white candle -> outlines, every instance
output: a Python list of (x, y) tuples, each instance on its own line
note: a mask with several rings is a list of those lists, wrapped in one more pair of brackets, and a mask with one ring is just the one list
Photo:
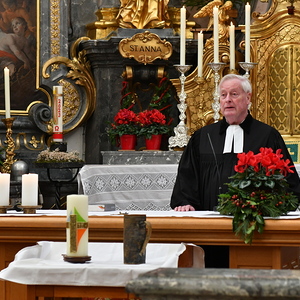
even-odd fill
[(198, 76), (201, 77), (202, 77), (203, 73), (202, 75), (203, 69), (203, 35), (202, 30), (199, 34), (198, 32)]
[(88, 256), (88, 196), (84, 195), (67, 195), (67, 227), (66, 231), (67, 241), (67, 256)]
[(185, 52), (186, 34), (186, 9), (184, 5), (180, 10), (180, 65), (185, 65)]
[(10, 85), (9, 70), (6, 66), (4, 69), (4, 79), (5, 97), (5, 116), (6, 118), (10, 118)]
[(1, 193), (0, 202), (0, 206), (7, 206), (9, 205), (10, 187), (10, 174), (6, 173), (0, 173), (0, 189)]
[(229, 26), (230, 44), (230, 70), (234, 70), (235, 68), (235, 26), (234, 26), (231, 21), (231, 25)]
[(248, 2), (245, 6), (245, 62), (250, 62), (250, 22), (251, 8)]
[(219, 40), (218, 23), (218, 7), (215, 6), (213, 9), (213, 24), (214, 22), (213, 31), (214, 49), (214, 62), (217, 63), (219, 62)]
[(56, 142), (63, 142), (63, 90), (62, 86), (54, 86), (53, 89), (53, 93), (54, 97), (53, 102), (54, 105), (53, 110), (53, 141)]
[(38, 204), (38, 174), (23, 174), (22, 177), (22, 198), (21, 203), (22, 201), (22, 206), (37, 206)]

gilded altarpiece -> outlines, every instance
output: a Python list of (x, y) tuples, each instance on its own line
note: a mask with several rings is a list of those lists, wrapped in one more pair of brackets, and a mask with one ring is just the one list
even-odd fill
[(288, 14), (287, 6), (287, 2), (281, 0), (272, 3), (270, 9), (263, 15), (253, 13), (253, 23), (251, 27), (251, 32), (252, 60), (258, 63), (252, 74), (252, 81), (254, 89), (253, 98), (253, 112), (256, 118), (273, 126), (281, 133), (288, 145), (291, 154), (295, 162), (299, 162), (300, 121), (299, 114), (300, 96), (299, 91), (300, 79), (299, 75), (300, 69), (299, 61), (300, 55), (300, 17), (299, 10), (300, 6), (299, 2), (294, 2), (294, 14)]
[(300, 28), (300, 23), (299, 14), (296, 7), (300, 5), (295, 2), (295, 11), (293, 16), (287, 13), (287, 1), (279, 1), (273, 3), (270, 9), (265, 15), (253, 14), (254, 20), (252, 27), (251, 25), (252, 60), (259, 63), (253, 71), (252, 81), (254, 89), (254, 110), (257, 118), (277, 128), (281, 134), (287, 136), (300, 134), (299, 127), (299, 119), (296, 113), (298, 111), (300, 99), (297, 89), (299, 86), (299, 60), (300, 38), (299, 34)]
[[(258, 64), (250, 72), (250, 80), (253, 86), (251, 113), (257, 119), (274, 127), (281, 133), (289, 147), (294, 161), (299, 163), (300, 119), (299, 113), (300, 99), (300, 34), (300, 2), (294, 2), (294, 14), (288, 14), (288, 1), (272, 1), (268, 11), (264, 15), (253, 11), (251, 30), (251, 61)], [(214, 84), (214, 75), (207, 63), (212, 62), (213, 48), (205, 47), (203, 63), (203, 76), (201, 80), (197, 79), (197, 68), (187, 77), (186, 84), (187, 101), (188, 106), (187, 113), (187, 123), (191, 134), (197, 129), (214, 121), (212, 107)], [(221, 77), (228, 72), (229, 48), (224, 44), (220, 49), (220, 61), (225, 63), (225, 68), (220, 73)], [(181, 85), (178, 80), (174, 78), (173, 83), (178, 91)], [(236, 56), (236, 62), (243, 61), (241, 56)], [(244, 32), (244, 26), (240, 25), (242, 32)], [(239, 47), (243, 48), (243, 42)]]

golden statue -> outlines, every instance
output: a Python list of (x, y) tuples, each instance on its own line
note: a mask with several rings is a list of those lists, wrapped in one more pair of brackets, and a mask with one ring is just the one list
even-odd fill
[(169, 18), (167, 13), (169, 0), (120, 0), (121, 4), (119, 12), (117, 19), (119, 22), (119, 26), (123, 28), (135, 28), (139, 29), (148, 28), (164, 28), (166, 25), (166, 21)]
[[(219, 32), (219, 40), (220, 44), (228, 45), (229, 32), (228, 27), (228, 22), (230, 18), (227, 11), (231, 10), (233, 5), (231, 1), (226, 1), (223, 5), (223, 1), (219, 0), (215, 0), (211, 2), (210, 2), (205, 6), (201, 8), (199, 12), (195, 13), (193, 17), (195, 18), (199, 18), (209, 16), (210, 18), (207, 28), (207, 30), (209, 30), (213, 24), (213, 7), (217, 7), (219, 8), (219, 12), (218, 16), (219, 22), (218, 28)], [(208, 39), (206, 43), (206, 46), (212, 46), (213, 44), (213, 37), (209, 39)]]

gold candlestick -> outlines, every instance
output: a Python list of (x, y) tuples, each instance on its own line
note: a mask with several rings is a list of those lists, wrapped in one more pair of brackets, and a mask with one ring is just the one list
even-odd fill
[(7, 144), (6, 153), (6, 158), (1, 169), (2, 172), (5, 173), (11, 173), (11, 168), (12, 164), (16, 161), (14, 158), (15, 154), (14, 152), (15, 148), (15, 144), (13, 139), (12, 136), (12, 125), (15, 119), (16, 118), (6, 118), (1, 121), (5, 124), (6, 128), (6, 139), (5, 143)]

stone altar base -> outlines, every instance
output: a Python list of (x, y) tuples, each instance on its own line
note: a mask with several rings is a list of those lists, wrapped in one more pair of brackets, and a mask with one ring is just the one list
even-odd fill
[(226, 299), (243, 300), (247, 299), (264, 300), (268, 299), (277, 300), (281, 300), (300, 299), (300, 270), (289, 270), (231, 269), (205, 269), (179, 268), (167, 269), (158, 269), (141, 275), (135, 280), (130, 281), (126, 286), (127, 291), (134, 294), (144, 300), (196, 300), (200, 299), (211, 300), (228, 300)]

